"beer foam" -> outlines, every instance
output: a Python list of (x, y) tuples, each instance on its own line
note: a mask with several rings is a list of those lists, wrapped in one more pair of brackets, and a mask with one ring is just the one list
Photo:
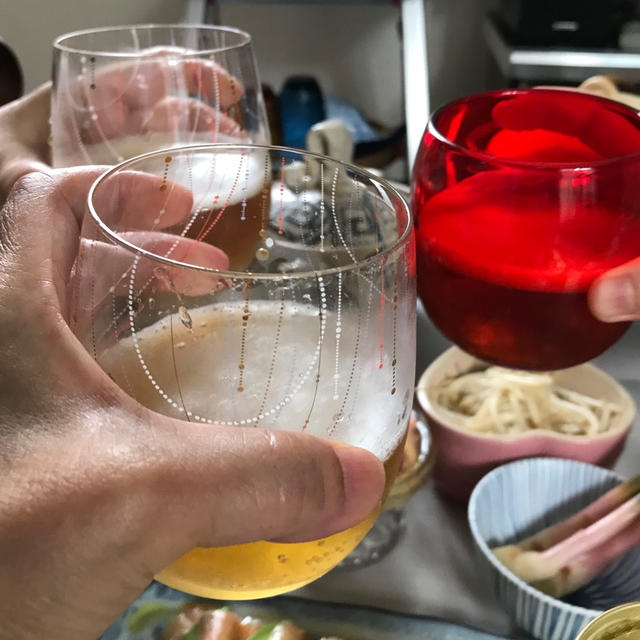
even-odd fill
[(150, 409), (182, 419), (231, 425), (302, 431), (367, 448), (383, 460), (396, 448), (405, 430), (412, 395), (413, 366), (396, 367), (395, 392), (391, 392), (392, 378), (391, 353), (383, 353), (381, 362), (377, 336), (369, 335), (369, 325), (358, 326), (357, 313), (343, 312), (339, 318), (331, 311), (320, 317), (316, 308), (294, 303), (282, 308), (279, 302), (251, 301), (248, 314), (243, 305), (213, 304), (189, 310), (186, 324), (184, 315), (172, 314), (122, 340), (99, 357), (100, 365), (131, 395)]
[(86, 145), (77, 141), (74, 145), (58, 143), (52, 145), (54, 167), (74, 166), (82, 164), (112, 165), (134, 157), (161, 149), (193, 144), (212, 143), (237, 143), (238, 139), (227, 136), (223, 134), (218, 134), (215, 141), (211, 139), (211, 132), (159, 132), (121, 136)]
[[(242, 154), (234, 152), (217, 153), (210, 150), (188, 154), (180, 153), (171, 156), (167, 178), (192, 191), (195, 203), (203, 207), (209, 206), (217, 194), (220, 204), (233, 205), (258, 194), (264, 185), (266, 152), (259, 150)], [(176, 142), (176, 133), (159, 133), (125, 136), (92, 144), (75, 146), (72, 156), (68, 156), (54, 145), (54, 166), (60, 167), (86, 164), (109, 165), (161, 149), (168, 150), (190, 144), (213, 143), (210, 132), (187, 132)], [(145, 161), (141, 161), (131, 167), (132, 170), (147, 171), (162, 177), (165, 165), (163, 154)], [(214, 143), (247, 144), (247, 140), (218, 133)]]
[[(265, 165), (268, 156), (262, 149), (242, 154), (238, 152), (220, 153), (213, 154), (209, 151), (197, 152), (188, 156), (177, 156), (173, 159), (179, 163), (180, 167), (172, 166), (169, 170), (169, 179), (182, 185), (191, 190), (193, 194), (195, 208), (211, 206), (213, 200), (217, 197), (218, 206), (233, 206), (257, 195), (262, 189), (265, 179)], [(270, 171), (267, 177), (270, 183), (271, 177)]]
[[(165, 169), (167, 180), (182, 186), (193, 194), (194, 210), (202, 208), (230, 206), (236, 205), (259, 194), (265, 179), (265, 164), (267, 157), (265, 150), (246, 151), (248, 152), (204, 150), (186, 153), (182, 152), (171, 154), (171, 148), (167, 148), (166, 155), (157, 155), (132, 165), (131, 170), (146, 171), (163, 178)], [(150, 150), (157, 150), (160, 146), (161, 139), (154, 138), (156, 145)], [(229, 143), (238, 143), (237, 139), (228, 139)], [(134, 150), (141, 154), (141, 147)], [(134, 152), (133, 145), (127, 151)], [(220, 139), (220, 143), (227, 141)], [(267, 177), (271, 179), (270, 172)]]

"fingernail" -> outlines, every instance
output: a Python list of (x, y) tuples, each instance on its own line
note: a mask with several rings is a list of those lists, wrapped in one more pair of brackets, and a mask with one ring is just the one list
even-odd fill
[(591, 307), (593, 312), (600, 320), (609, 322), (614, 321), (627, 320), (638, 311), (635, 289), (630, 278), (626, 276), (606, 277), (595, 284), (591, 297)]
[(342, 468), (345, 491), (345, 513), (356, 522), (363, 520), (379, 505), (384, 487), (385, 479), (384, 471), (381, 463), (374, 455), (361, 448), (346, 446), (337, 446), (335, 450)]

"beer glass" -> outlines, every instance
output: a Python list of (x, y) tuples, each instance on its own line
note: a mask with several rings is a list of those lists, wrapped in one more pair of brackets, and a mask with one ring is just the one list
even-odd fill
[(400, 468), (383, 505), (380, 515), (369, 532), (354, 550), (337, 567), (346, 570), (364, 568), (376, 563), (386, 556), (399, 543), (406, 531), (407, 525), (405, 511), (406, 505), (426, 482), (433, 468), (435, 456), (429, 428), (423, 410), (416, 406), (412, 412)]
[(51, 120), (53, 165), (59, 167), (89, 164), (115, 164), (138, 154), (178, 144), (228, 142), (269, 143), (269, 134), (257, 68), (249, 34), (232, 28), (212, 26), (172, 25), (140, 25), (84, 30), (60, 36), (54, 44)]
[[(388, 489), (399, 466), (413, 399), (416, 315), (414, 241), (410, 213), (401, 196), (381, 180), (353, 166), (318, 155), (279, 147), (231, 145), (195, 145), (154, 152), (128, 160), (104, 173), (91, 188), (73, 286), (72, 325), (77, 336), (115, 382), (147, 408), (180, 419), (215, 425), (296, 430), (366, 448), (384, 462)], [(261, 541), (236, 546), (194, 549), (156, 576), (161, 582), (189, 593), (223, 599), (258, 598), (296, 589), (326, 573), (353, 550), (376, 520), (377, 511), (355, 527), (321, 540), (292, 544)], [(127, 192), (129, 206), (121, 207), (121, 194)]]

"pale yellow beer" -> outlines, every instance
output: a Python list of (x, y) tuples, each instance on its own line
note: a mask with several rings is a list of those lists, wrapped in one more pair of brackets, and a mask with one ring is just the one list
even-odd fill
[[(242, 163), (234, 163), (229, 172), (230, 180), (237, 176), (239, 184), (236, 186), (237, 196), (221, 203), (219, 199), (214, 202), (212, 198), (201, 199), (197, 211), (191, 218), (185, 237), (201, 240), (224, 251), (229, 260), (228, 269), (232, 271), (244, 271), (255, 257), (257, 248), (266, 234), (265, 229), (268, 223), (268, 215), (270, 204), (270, 180), (261, 185), (262, 173), (255, 169), (256, 163), (246, 160)], [(243, 183), (245, 171), (250, 171), (252, 194), (246, 194), (247, 189)], [(166, 231), (179, 236), (185, 224), (181, 223), (174, 228)], [(223, 164), (219, 159), (218, 164)]]
[[(220, 248), (229, 259), (228, 269), (232, 271), (244, 271), (255, 257), (256, 248), (263, 238), (269, 221), (271, 173), (265, 173), (265, 155), (218, 155), (213, 162), (210, 155), (196, 155), (187, 162), (182, 156), (173, 154), (170, 148), (173, 144), (175, 135), (157, 133), (147, 136), (128, 136), (109, 141), (86, 145), (86, 151), (93, 164), (111, 164), (114, 154), (120, 157), (132, 157), (167, 147), (166, 153), (160, 158), (149, 159), (146, 166), (139, 162), (140, 166), (152, 172), (159, 166), (167, 166), (167, 178), (191, 192), (194, 210), (189, 219), (169, 228), (158, 228), (166, 233), (197, 239)], [(220, 142), (239, 142), (219, 134)], [(208, 134), (200, 134), (199, 139), (206, 143)], [(199, 142), (198, 137), (195, 133), (193, 142)]]
[[(328, 358), (315, 369), (313, 360), (318, 338), (318, 312), (303, 305), (288, 309), (284, 319), (281, 304), (267, 301), (252, 301), (250, 320), (241, 305), (215, 304), (189, 310), (189, 323), (181, 322), (177, 314), (163, 318), (125, 338), (99, 356), (99, 362), (118, 384), (144, 405), (159, 412), (184, 418), (184, 408), (188, 408), (192, 418), (206, 422), (301, 430), (308, 415), (311, 391), (319, 378), (333, 378), (336, 361)], [(324, 539), (301, 543), (275, 543), (263, 541), (227, 547), (194, 549), (161, 572), (156, 579), (170, 586), (200, 596), (224, 599), (246, 599), (266, 597), (298, 588), (322, 576), (352, 551), (369, 530), (377, 516), (377, 511), (355, 527)], [(366, 367), (362, 377), (351, 382), (355, 392), (365, 395), (371, 400), (353, 401), (351, 419), (336, 419), (336, 406), (342, 406), (343, 396), (331, 395), (332, 384), (320, 385), (311, 419), (304, 429), (309, 433), (364, 446), (384, 461), (387, 491), (396, 474), (401, 460), (407, 420), (371, 427), (380, 416), (401, 415), (404, 399), (390, 393), (381, 376), (380, 388), (376, 388), (376, 378)], [(342, 318), (340, 370), (348, 370), (356, 337), (355, 325), (346, 312)], [(269, 380), (275, 357), (290, 362), (292, 369), (303, 373), (288, 377), (285, 366), (275, 367), (277, 373)], [(335, 333), (327, 330), (323, 338), (328, 353), (334, 352)], [(255, 420), (243, 416), (242, 411), (258, 405), (260, 412)], [(242, 392), (239, 387), (238, 350), (242, 338)], [(166, 399), (179, 396), (184, 406), (177, 408)], [(329, 311), (326, 326), (331, 327), (335, 320)], [(378, 362), (371, 362), (371, 371), (377, 370)], [(305, 371), (313, 372), (304, 380)]]
[[(328, 572), (353, 550), (371, 528), (380, 511), (376, 510), (366, 520), (347, 530), (323, 539), (300, 543), (276, 543), (263, 541), (219, 548), (198, 548), (191, 551), (156, 576), (159, 581), (177, 589), (205, 597), (223, 599), (250, 599), (266, 597), (290, 591), (308, 584)], [(403, 449), (401, 442), (385, 464), (387, 489), (396, 475)]]

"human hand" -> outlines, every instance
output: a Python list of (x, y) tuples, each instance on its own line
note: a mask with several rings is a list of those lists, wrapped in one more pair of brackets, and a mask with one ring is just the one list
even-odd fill
[[(177, 421), (146, 410), (121, 391), (82, 348), (68, 327), (67, 288), (79, 241), (79, 225), (85, 209), (85, 197), (96, 171), (77, 170), (25, 176), (16, 184), (0, 216), (0, 411), (0, 555), (3, 559), (0, 581), (0, 638), (93, 640), (137, 597), (156, 573), (194, 546), (218, 546), (264, 539), (302, 540), (321, 537), (346, 528), (364, 519), (379, 502), (384, 481), (382, 467), (375, 457), (362, 450), (334, 444), (303, 434), (248, 428), (229, 428)], [(218, 265), (222, 257), (214, 248), (205, 260)], [(118, 204), (127, 211), (127, 190)]]
[(161, 148), (176, 143), (237, 141), (247, 136), (245, 129), (246, 109), (240, 104), (245, 93), (241, 82), (213, 60), (190, 56), (187, 50), (177, 47), (152, 47), (136, 53), (135, 57), (100, 66), (101, 56), (90, 57), (83, 62), (80, 56), (61, 56), (55, 75), (55, 92), (52, 102), (51, 122), (53, 138), (53, 157), (55, 166), (75, 166), (83, 164), (110, 164), (155, 148)]
[(640, 320), (640, 258), (626, 263), (603, 274), (591, 286), (589, 292), (589, 305), (592, 312), (599, 320), (606, 322), (612, 322)]
[[(244, 135), (241, 109), (237, 107), (244, 91), (240, 82), (212, 61), (193, 58), (184, 60), (170, 67), (164, 57), (171, 49), (150, 49), (141, 61), (108, 65), (98, 71), (92, 81), (93, 90), (85, 78), (72, 77), (61, 79), (62, 86), (58, 86), (54, 112), (51, 114), (51, 83), (47, 83), (21, 99), (0, 107), (0, 204), (4, 201), (13, 183), (21, 176), (33, 170), (46, 172), (52, 163), (51, 157), (49, 120), (53, 119), (58, 153), (67, 165), (109, 163), (118, 161), (120, 154), (135, 155), (135, 149), (127, 147), (133, 135), (180, 134), (180, 141), (189, 143), (189, 136), (200, 136), (197, 140), (215, 142), (220, 135), (228, 139), (241, 139)], [(101, 151), (102, 158), (86, 151), (85, 146), (94, 147), (99, 143), (116, 144)], [(182, 95), (175, 96), (177, 88)]]
[(23, 175), (31, 171), (47, 171), (51, 163), (49, 143), (50, 83), (47, 83), (20, 99), (0, 107), (0, 207), (5, 200), (14, 182)]

